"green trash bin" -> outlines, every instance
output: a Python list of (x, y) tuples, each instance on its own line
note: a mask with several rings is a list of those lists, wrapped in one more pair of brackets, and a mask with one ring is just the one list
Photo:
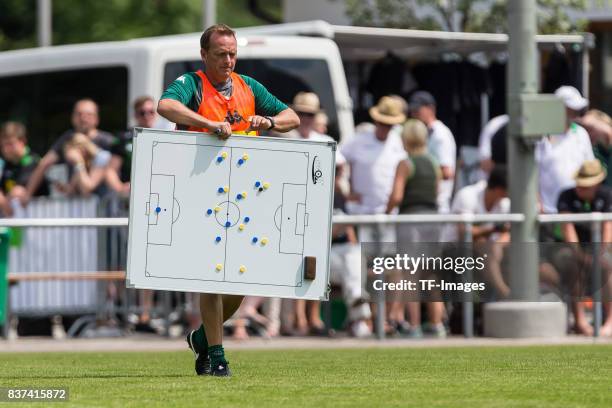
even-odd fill
[(8, 268), (9, 246), (10, 236), (8, 228), (0, 228), (0, 326), (5, 326), (7, 323), (8, 290)]

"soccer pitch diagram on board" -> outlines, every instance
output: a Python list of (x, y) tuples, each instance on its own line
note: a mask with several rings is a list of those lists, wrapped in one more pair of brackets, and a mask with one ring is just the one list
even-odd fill
[(213, 136), (194, 132), (166, 131), (136, 128), (134, 135), (130, 206), (127, 283), (128, 287), (181, 291), (312, 299), (327, 299), (333, 191), (335, 143), (264, 137), (232, 136), (224, 142)]

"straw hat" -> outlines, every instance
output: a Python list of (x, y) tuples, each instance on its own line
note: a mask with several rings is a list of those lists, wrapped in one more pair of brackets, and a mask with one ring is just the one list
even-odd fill
[(598, 160), (588, 160), (584, 162), (575, 176), (576, 186), (579, 187), (591, 187), (596, 185), (600, 183), (605, 179), (607, 174), (606, 171)]
[(403, 106), (402, 102), (395, 98), (388, 96), (383, 96), (379, 101), (376, 106), (374, 106), (369, 109), (369, 113), (373, 120), (380, 123), (388, 125), (394, 125), (403, 123), (406, 119), (406, 116), (403, 111)]
[(320, 102), (318, 97), (315, 93), (309, 92), (300, 92), (294, 96), (292, 107), (294, 111), (298, 112), (314, 114), (318, 113), (320, 110)]

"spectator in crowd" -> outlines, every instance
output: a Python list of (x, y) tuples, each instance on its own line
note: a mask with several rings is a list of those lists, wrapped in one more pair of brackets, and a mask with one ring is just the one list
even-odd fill
[[(280, 312), (280, 299), (276, 298), (267, 298), (255, 296), (246, 296), (238, 309), (232, 322), (234, 330), (232, 338), (236, 340), (247, 340), (249, 336), (247, 328), (250, 328), (264, 337), (269, 338), (276, 337), (279, 333), (278, 317)], [(266, 315), (259, 313), (258, 308), (263, 307), (267, 303), (269, 307), (265, 310)]]
[(340, 149), (349, 166), (350, 172), (350, 191), (347, 201), (347, 211), (352, 214), (380, 214), (385, 212), (392, 188), (398, 163), (407, 158), (400, 136), (401, 127), (395, 127), (405, 121), (406, 117), (399, 102), (391, 97), (383, 97), (369, 112), (376, 126), (361, 126), (362, 132), (358, 133)]
[[(365, 279), (361, 273), (361, 254), (354, 226), (334, 225), (332, 229), (332, 243), (330, 255), (331, 282), (341, 284), (343, 296), (348, 312), (349, 332), (352, 336), (360, 338), (371, 336), (371, 329), (369, 323), (371, 315), (371, 310), (367, 302), (368, 298), (364, 285)], [(347, 161), (340, 152), (336, 152), (336, 174), (334, 188), (334, 214), (344, 214), (346, 210), (346, 195), (342, 188), (341, 182)]]
[(505, 144), (505, 134), (504, 134), (502, 143), (498, 143), (494, 143), (494, 138), (499, 137), (500, 131), (506, 128), (509, 121), (509, 115), (503, 114), (490, 119), (483, 128), (479, 136), (478, 151), (479, 154), (480, 168), (482, 172), (483, 179), (487, 178), (493, 168), (497, 164), (505, 164), (505, 161), (501, 162), (496, 162), (496, 156), (500, 156), (499, 152), (494, 152), (498, 147), (502, 147), (503, 151), (502, 153), (505, 157), (505, 147), (501, 144)]
[[(72, 140), (75, 133), (79, 133), (85, 136), (100, 149), (110, 151), (114, 138), (112, 134), (98, 129), (99, 119), (98, 105), (92, 100), (87, 98), (79, 100), (75, 103), (71, 117), (72, 129), (65, 131), (52, 146), (50, 150), (44, 155), (33, 172), (27, 186), (26, 193), (22, 199), (22, 203), (26, 204), (35, 193), (44, 179), (45, 174), (48, 169), (55, 164), (69, 162), (65, 156), (65, 147), (68, 142)], [(72, 159), (77, 159), (77, 155), (73, 154)], [(74, 148), (69, 151), (75, 152)]]
[(427, 151), (428, 130), (422, 122), (415, 119), (409, 119), (404, 126), (402, 136), (403, 145), (411, 158), (399, 162), (396, 169), (393, 187), (387, 206), (386, 213), (392, 213), (393, 209), (399, 206), (400, 213), (434, 213), (438, 210), (436, 200), (438, 184), (441, 178), (441, 172), (438, 164), (431, 154)]
[[(107, 186), (113, 191), (121, 196), (125, 197), (129, 196), (130, 188), (131, 165), (133, 141), (133, 129), (132, 127), (115, 138), (110, 149), (112, 154), (109, 165), (106, 170), (105, 179)], [(146, 95), (138, 97), (134, 102), (133, 106), (134, 118), (136, 127), (149, 128), (155, 128), (158, 123), (159, 117), (156, 111), (155, 102), (152, 97)], [(151, 311), (153, 307), (153, 298), (154, 292), (151, 290), (139, 290), (139, 300), (141, 311), (136, 329), (144, 331), (150, 331)], [(192, 297), (196, 295), (190, 293), (186, 295)]]
[[(510, 212), (510, 201), (508, 197), (507, 174), (505, 166), (498, 165), (491, 170), (488, 180), (482, 180), (474, 184), (464, 187), (458, 191), (453, 200), (452, 207), (452, 212), (456, 214), (506, 214)], [(510, 294), (510, 289), (503, 277), (501, 266), (504, 250), (510, 240), (509, 225), (502, 223), (488, 223), (472, 226), (473, 242), (482, 244), (476, 248), (484, 251), (488, 254), (485, 269), (489, 278), (500, 297), (505, 298)], [(457, 230), (457, 240), (463, 240), (465, 227), (459, 223)]]
[[(130, 128), (113, 141), (111, 148), (112, 157), (106, 175), (106, 182), (110, 189), (123, 196), (128, 196), (130, 189), (130, 178), (131, 166), (133, 129)], [(152, 97), (144, 95), (135, 99), (133, 106), (134, 116), (136, 127), (149, 128), (155, 128), (159, 118), (156, 111), (155, 103)]]
[[(400, 214), (429, 214), (437, 212), (437, 196), (438, 186), (442, 176), (440, 167), (431, 154), (427, 152), (428, 129), (420, 120), (410, 119), (405, 123), (402, 136), (404, 146), (411, 158), (398, 163), (392, 192), (387, 205), (386, 213), (390, 214), (398, 205)], [(398, 328), (401, 333), (406, 334), (410, 337), (422, 337), (423, 333), (421, 327), (421, 310), (419, 302), (408, 302), (409, 326), (405, 325), (404, 303), (395, 301), (391, 305), (390, 318)], [(437, 225), (427, 224), (404, 224), (397, 227), (397, 240), (400, 245), (416, 243), (437, 243), (439, 239), (439, 229)], [(427, 306), (430, 325), (437, 336), (443, 337), (446, 333), (442, 320), (444, 313), (444, 305), (440, 302), (429, 302)], [(423, 248), (425, 251), (432, 248)]]
[[(402, 103), (395, 98), (385, 96), (380, 99), (376, 105), (370, 108), (369, 113), (375, 125), (361, 125), (357, 127), (358, 131), (354, 137), (341, 148), (341, 152), (348, 162), (350, 173), (350, 191), (347, 198), (346, 208), (349, 214), (381, 214), (385, 212), (393, 186), (397, 165), (408, 157), (400, 137), (401, 128), (399, 125), (405, 122), (406, 116), (403, 112)], [(395, 227), (360, 227), (358, 232), (359, 242), (396, 242)], [(395, 253), (396, 248), (388, 248), (384, 247), (382, 252)]]
[(89, 138), (85, 135), (81, 133), (74, 133), (71, 139), (64, 144), (63, 153), (64, 159), (72, 168), (72, 175), (67, 185), (58, 185), (61, 191), (68, 195), (78, 195), (87, 196), (94, 192), (102, 195), (102, 191), (98, 188), (102, 186), (111, 156), (109, 152), (100, 148)]
[(291, 108), (295, 111), (300, 119), (300, 123), (299, 127), (286, 133), (285, 136), (290, 138), (316, 140), (317, 141), (334, 141), (331, 137), (323, 133), (319, 132), (315, 129), (315, 116), (324, 112), (321, 111), (319, 98), (315, 93), (309, 92), (299, 92), (294, 98)]
[(442, 175), (442, 180), (439, 188), (437, 200), (438, 206), (438, 212), (447, 214), (450, 210), (450, 204), (453, 192), (456, 162), (456, 143), (453, 135), (449, 128), (436, 117), (436, 102), (433, 96), (429, 93), (425, 91), (417, 91), (411, 97), (409, 103), (409, 107), (412, 117), (420, 120), (426, 125), (429, 130), (429, 138), (428, 145), (429, 151), (439, 164)]
[[(317, 114), (322, 113), (319, 98), (315, 93), (309, 92), (300, 92), (294, 96), (292, 108), (297, 114), (300, 119), (300, 125), (295, 129), (286, 133), (287, 137), (292, 138), (305, 139), (319, 141), (333, 141), (332, 138), (315, 130), (315, 118)], [(300, 299), (295, 301), (295, 321), (297, 333), (302, 335), (309, 334), (322, 335), (326, 334), (325, 326), (320, 317), (320, 301), (308, 301)]]
[[(555, 266), (569, 286), (574, 299), (585, 295), (589, 288), (593, 257), (590, 244), (592, 243), (592, 228), (590, 223), (565, 223), (561, 225), (565, 242), (575, 244), (557, 252), (553, 260)], [(584, 162), (575, 176), (575, 187), (565, 190), (560, 194), (557, 205), (559, 213), (612, 212), (612, 190), (602, 184), (606, 177), (606, 172), (600, 162), (593, 159)], [(602, 284), (596, 286), (602, 288), (604, 310), (606, 319), (601, 328), (600, 335), (605, 336), (612, 336), (612, 310), (611, 291), (612, 281), (611, 277), (612, 261), (607, 245), (612, 242), (612, 222), (607, 221), (602, 224), (600, 240), (604, 246), (603, 255), (600, 259), (602, 270)], [(593, 328), (588, 321), (585, 314), (584, 303), (573, 300), (572, 307), (574, 318), (575, 329), (579, 334), (593, 335)]]
[(584, 128), (576, 123), (582, 112), (588, 105), (588, 101), (580, 95), (579, 91), (570, 86), (563, 86), (555, 91), (555, 96), (564, 102), (566, 109), (566, 126), (567, 130), (564, 134), (547, 136), (539, 142), (536, 148), (536, 157), (539, 169), (539, 191), (543, 213), (557, 213), (557, 200), (561, 192), (575, 185), (574, 176), (584, 161), (594, 159), (592, 146), (588, 134)]
[[(27, 143), (26, 129), (24, 125), (20, 123), (10, 121), (3, 124), (0, 130), (0, 151), (4, 164), (1, 171), (0, 188), (0, 209), (4, 216), (11, 216), (13, 212), (10, 202), (14, 200), (22, 200), (26, 193), (25, 187), (40, 159), (38, 155), (32, 153)], [(39, 196), (48, 195), (49, 192), (47, 182), (42, 182), (34, 193), (35, 196)]]
[(313, 129), (317, 132), (321, 134), (328, 134), (328, 129), (329, 119), (326, 113), (322, 111), (321, 111), (317, 113), (316, 113), (314, 117)]
[(603, 184), (612, 187), (612, 172), (608, 170), (612, 169), (612, 118), (604, 112), (595, 109), (591, 109), (583, 116), (575, 121), (586, 129), (590, 137), (595, 157), (599, 160), (604, 168), (607, 172), (607, 177)]

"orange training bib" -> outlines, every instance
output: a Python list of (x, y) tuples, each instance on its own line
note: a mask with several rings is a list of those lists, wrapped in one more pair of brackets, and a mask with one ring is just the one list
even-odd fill
[[(232, 133), (245, 134), (250, 125), (248, 118), (255, 115), (255, 101), (254, 96), (250, 88), (240, 76), (234, 73), (231, 74), (232, 82), (232, 94), (230, 98), (225, 97), (215, 89), (203, 72), (200, 70), (195, 73), (200, 77), (202, 86), (202, 101), (197, 112), (202, 116), (209, 120), (220, 122), (224, 121), (231, 124)], [(190, 126), (187, 130), (211, 133), (206, 129)], [(257, 135), (256, 131), (250, 131), (248, 135)]]

